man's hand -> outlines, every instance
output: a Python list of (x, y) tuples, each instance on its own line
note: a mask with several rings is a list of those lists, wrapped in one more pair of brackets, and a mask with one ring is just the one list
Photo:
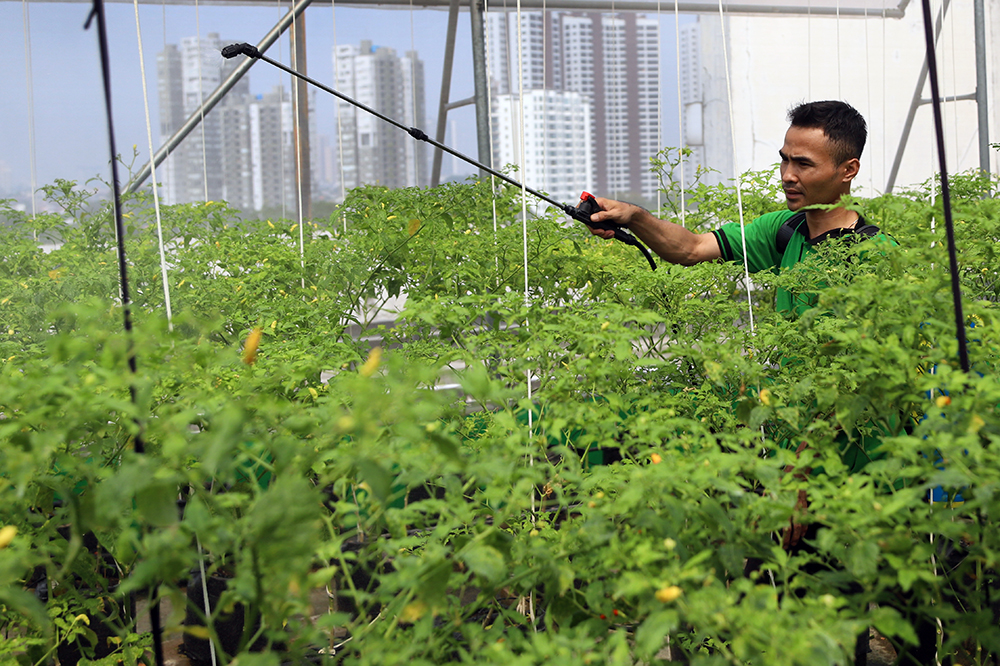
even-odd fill
[[(651, 215), (648, 211), (633, 204), (597, 197), (595, 199), (601, 210), (591, 216), (591, 220), (595, 222), (608, 222), (626, 227), (640, 215)], [(614, 238), (614, 231), (590, 228), (591, 233), (607, 240)]]
[[(601, 210), (592, 214), (590, 218), (592, 222), (609, 224), (625, 227), (655, 253), (670, 263), (685, 265), (691, 265), (720, 258), (722, 253), (713, 233), (696, 234), (672, 222), (656, 218), (652, 213), (634, 204), (602, 198), (594, 198)], [(614, 230), (591, 229), (591, 233), (601, 238), (611, 240), (614, 236)]]

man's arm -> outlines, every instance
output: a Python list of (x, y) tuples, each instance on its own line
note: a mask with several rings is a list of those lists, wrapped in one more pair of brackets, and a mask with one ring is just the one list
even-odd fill
[[(692, 265), (721, 258), (721, 251), (717, 240), (712, 233), (696, 234), (679, 225), (655, 217), (648, 211), (636, 205), (597, 197), (596, 201), (602, 210), (592, 215), (591, 220), (595, 222), (611, 222), (625, 227), (662, 258), (671, 263), (685, 265)], [(614, 231), (590, 229), (593, 234), (606, 239), (613, 239)]]

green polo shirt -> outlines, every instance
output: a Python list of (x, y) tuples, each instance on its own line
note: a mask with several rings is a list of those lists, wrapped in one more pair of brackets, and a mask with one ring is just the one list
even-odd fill
[[(783, 253), (779, 253), (777, 246), (777, 231), (797, 213), (787, 209), (766, 214), (745, 225), (747, 264), (751, 273), (767, 270), (780, 270), (792, 267), (814, 252), (817, 245), (827, 239), (841, 237), (853, 233), (851, 229), (834, 229), (815, 238), (808, 238), (808, 226), (803, 222), (791, 236)], [(713, 232), (719, 245), (723, 259), (743, 264), (744, 259), (741, 226), (737, 221), (724, 225)], [(817, 303), (817, 294), (795, 294), (779, 287), (776, 291), (776, 309), (780, 313), (797, 317)], [(859, 219), (858, 225), (866, 224), (863, 219)], [(883, 234), (877, 234), (881, 238), (888, 238)]]
[[(777, 231), (797, 213), (784, 210), (763, 215), (745, 226), (747, 265), (751, 273), (767, 270), (782, 270), (794, 266), (816, 250), (818, 244), (828, 239), (853, 234), (853, 229), (834, 229), (813, 239), (807, 238), (808, 228), (804, 222), (791, 235), (783, 253), (779, 253), (777, 246)], [(850, 437), (844, 432), (839, 433), (837, 440), (842, 459), (852, 473), (859, 470), (875, 457), (879, 457), (875, 450), (881, 442), (881, 437), (887, 434), (880, 426), (876, 426), (877, 435), (863, 435), (856, 428)], [(724, 259), (742, 264), (744, 257), (740, 223), (728, 223), (713, 232), (719, 244)], [(797, 316), (816, 305), (818, 298), (816, 294), (795, 294), (778, 287), (776, 297), (776, 309), (783, 314)], [(791, 448), (796, 441), (793, 437), (778, 444), (785, 448)], [(894, 244), (891, 238), (879, 232), (874, 238), (885, 239)], [(858, 226), (866, 223), (860, 218)]]

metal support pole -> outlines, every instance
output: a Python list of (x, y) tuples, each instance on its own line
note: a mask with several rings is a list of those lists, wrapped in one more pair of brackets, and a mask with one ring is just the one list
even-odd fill
[[(921, 103), (929, 68), (926, 56), (921, 71), (918, 77), (917, 82), (891, 170), (886, 185), (886, 192), (891, 194), (901, 164), (904, 151), (910, 134), (917, 110)], [(943, 20), (951, 0), (944, 0), (942, 7), (939, 11), (935, 24), (934, 40), (936, 44), (940, 36), (943, 24)]]
[(990, 163), (988, 121), (988, 107), (985, 28), (985, 13), (983, 0), (974, 0), (975, 46), (976, 70), (976, 99), (978, 114), (978, 129), (980, 168), (983, 173), (990, 173)]
[[(492, 166), (491, 151), (490, 123), (489, 119), (491, 111), (488, 100), (488, 82), (486, 72), (485, 32), (482, 0), (470, 0), (471, 33), (474, 76), (474, 94), (476, 101), (476, 111), (478, 150), (478, 162)], [(480, 169), (480, 178), (485, 178), (486, 173)]]
[[(255, 59), (248, 58), (237, 67), (203, 102), (200, 108), (195, 110), (184, 123), (155, 153), (151, 163), (144, 165), (123, 189), (123, 193), (132, 193), (139, 189), (151, 173), (153, 166), (159, 166), (199, 123), (202, 117), (208, 113), (242, 77), (254, 63)], [(266, 51), (291, 24), (293, 19), (301, 15), (313, 0), (299, 0), (277, 23), (256, 46), (262, 52)]]
[[(445, 50), (436, 133), (435, 138), (440, 143), (444, 143), (449, 104), (454, 52), (454, 46), (457, 30), (459, 7), (459, 0), (450, 0), (449, 13)], [(440, 149), (435, 149), (434, 153), (430, 185), (435, 188), (440, 182), (440, 178), (443, 154)]]
[[(307, 83), (299, 78), (294, 80), (293, 113), (296, 120), (293, 124), (293, 142), (296, 158), (296, 183), (302, 204), (301, 218), (305, 220), (311, 219), (311, 183), (308, 88)], [(307, 74), (306, 49), (306, 32), (305, 17), (304, 13), (292, 23), (290, 35), (292, 47), (292, 67), (303, 74)]]

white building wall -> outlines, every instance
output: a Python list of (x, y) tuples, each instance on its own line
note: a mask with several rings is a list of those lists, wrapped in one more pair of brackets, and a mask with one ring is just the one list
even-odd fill
[[(706, 86), (704, 117), (707, 162), (731, 179), (735, 171), (766, 169), (776, 163), (787, 125), (786, 110), (799, 102), (839, 98), (856, 107), (868, 121), (869, 137), (854, 190), (863, 195), (884, 192), (925, 54), (924, 28), (919, 4), (909, 4), (904, 19), (788, 17), (728, 16), (729, 55), (735, 113), (736, 169), (723, 156), (734, 151), (722, 144), (724, 126), (730, 122), (724, 89), (724, 67), (710, 45), (721, 43), (718, 17), (701, 16), (703, 72), (714, 84)], [(949, 96), (975, 92), (975, 66), (972, 3), (952, 2), (941, 34), (937, 54), (942, 95)], [(960, 101), (943, 105), (947, 163), (950, 173), (979, 167), (977, 113), (974, 101)], [(932, 109), (928, 104), (919, 108), (896, 181), (896, 189), (925, 181), (937, 169)], [(996, 23), (1000, 18), (1000, 1), (987, 0), (988, 42), (989, 71), (1000, 70)], [(992, 171), (998, 169), (997, 151), (991, 151)], [(997, 142), (997, 124), (992, 125), (990, 142)], [(990, 100), (996, 110), (996, 78)], [(928, 81), (922, 97), (931, 97)]]

